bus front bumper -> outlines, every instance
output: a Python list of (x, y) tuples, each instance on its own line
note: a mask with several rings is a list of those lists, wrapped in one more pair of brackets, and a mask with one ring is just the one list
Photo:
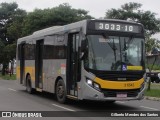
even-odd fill
[(104, 93), (96, 90), (88, 86), (86, 86), (85, 94), (84, 92), (83, 94), (83, 99), (89, 100), (104, 101), (114, 101), (112, 100), (117, 101), (123, 101), (136, 100), (140, 100), (144, 98), (144, 93), (146, 89), (146, 83), (143, 88), (142, 87), (140, 92), (138, 92), (138, 94), (136, 96), (132, 97), (109, 97), (111, 96), (107, 97), (106, 97)]

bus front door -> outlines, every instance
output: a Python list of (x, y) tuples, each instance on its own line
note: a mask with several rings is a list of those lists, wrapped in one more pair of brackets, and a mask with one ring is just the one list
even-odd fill
[(77, 97), (78, 96), (77, 87), (77, 83), (79, 80), (80, 71), (79, 68), (79, 58), (78, 60), (79, 56), (79, 34), (77, 33), (73, 34), (69, 34), (68, 42), (68, 46), (69, 50), (68, 53), (69, 53), (67, 65), (68, 65), (67, 70), (67, 94), (70, 95)]
[(35, 84), (37, 89), (40, 88), (38, 89), (42, 89), (43, 84), (42, 86), (43, 76), (42, 72), (43, 66), (43, 45), (44, 41), (42, 40), (38, 40), (36, 43), (36, 52), (35, 67), (35, 76), (36, 74)]

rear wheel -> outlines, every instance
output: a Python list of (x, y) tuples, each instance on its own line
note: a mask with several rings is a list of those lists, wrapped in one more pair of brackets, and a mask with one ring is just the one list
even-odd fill
[(160, 81), (160, 79), (158, 78), (154, 81), (157, 83), (159, 83)]
[(61, 78), (60, 81), (59, 79), (56, 85), (56, 95), (58, 102), (63, 103), (67, 102), (66, 101), (66, 91), (64, 82)]
[(31, 79), (30, 75), (28, 75), (26, 81), (26, 91), (31, 94), (33, 93), (33, 89), (31, 85)]

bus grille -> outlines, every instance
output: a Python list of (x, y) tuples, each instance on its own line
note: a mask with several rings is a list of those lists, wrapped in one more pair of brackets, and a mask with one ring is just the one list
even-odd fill
[(116, 81), (120, 79), (133, 80), (138, 80), (142, 78), (142, 75), (133, 75), (121, 74), (115, 75), (117, 74), (100, 74), (96, 76), (104, 80), (107, 80)]
[(140, 91), (140, 89), (128, 90), (112, 90), (102, 89), (102, 93), (103, 92), (105, 97), (117, 97), (117, 94), (127, 94), (127, 97), (136, 97)]
[(92, 73), (97, 77), (104, 80), (115, 81), (136, 81), (143, 78), (143, 76), (145, 72), (146, 71), (101, 71), (97, 70), (87, 69), (87, 71)]

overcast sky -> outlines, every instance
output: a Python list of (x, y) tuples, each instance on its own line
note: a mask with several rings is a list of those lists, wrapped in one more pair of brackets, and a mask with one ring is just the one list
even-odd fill
[[(36, 8), (44, 9), (45, 8), (50, 8), (60, 5), (58, 4), (66, 3), (70, 3), (68, 4), (72, 6), (72, 8), (80, 9), (84, 9), (88, 11), (89, 11), (89, 15), (90, 15), (96, 18), (104, 17), (106, 11), (112, 8), (120, 8), (121, 6), (122, 5), (129, 2), (135, 2), (143, 4), (141, 9), (147, 11), (145, 10), (149, 10), (158, 14), (155, 16), (158, 18), (160, 18), (160, 0), (0, 0), (0, 3), (5, 2), (9, 3), (12, 2), (17, 2), (19, 6), (19, 8), (23, 9), (29, 12), (33, 11)], [(155, 36), (154, 34), (154, 38), (159, 38), (160, 40), (160, 34), (156, 34)]]
[(158, 14), (157, 17), (160, 18), (160, 0), (0, 0), (0, 3), (5, 2), (9, 3), (10, 2), (17, 2), (19, 6), (19, 8), (21, 8), (27, 11), (32, 11), (36, 8), (44, 9), (45, 8), (51, 8), (59, 5), (60, 4), (65, 3), (69, 3), (72, 7), (77, 9), (79, 8), (84, 9), (90, 12), (89, 13), (89, 14), (96, 18), (104, 17), (107, 10), (108, 9), (114, 8), (118, 8), (125, 3), (130, 2), (137, 2), (143, 4), (142, 9), (145, 10), (149, 10)]

